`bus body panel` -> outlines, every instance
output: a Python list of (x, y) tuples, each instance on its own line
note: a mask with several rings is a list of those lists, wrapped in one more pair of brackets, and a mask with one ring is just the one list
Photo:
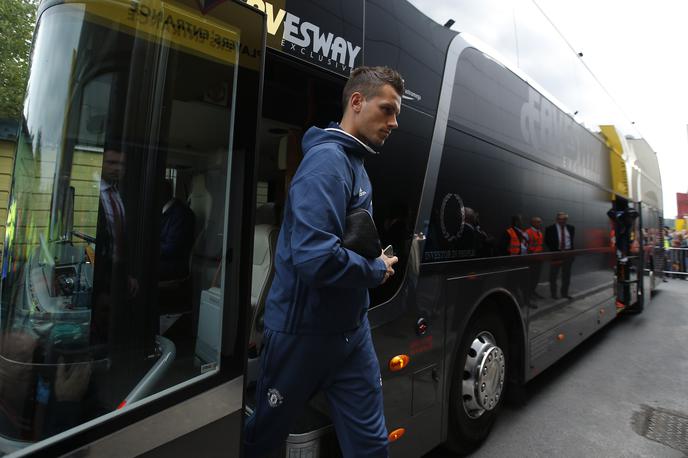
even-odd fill
[(439, 95), (444, 73), (444, 68), (447, 51), (450, 42), (457, 33), (440, 26), (417, 10), (414, 6), (407, 2), (390, 2), (382, 0), (365, 0), (365, 44), (364, 65), (386, 65), (399, 71), (404, 79), (406, 91), (401, 104), (405, 107), (413, 107), (430, 114), (436, 113)]
[(313, 0), (280, 1), (270, 0), (239, 0), (266, 14), (266, 46), (288, 56), (292, 59), (309, 63), (339, 76), (347, 77), (352, 69), (363, 64), (363, 44), (364, 0), (347, 1), (343, 0), (330, 0), (326, 4)]
[(243, 376), (191, 398), (121, 429), (92, 443), (71, 452), (69, 456), (116, 457), (131, 456), (156, 457), (171, 456), (192, 451), (198, 452), (199, 444), (203, 446), (203, 457), (238, 456), (241, 443), (234, 434), (241, 429), (243, 418)]

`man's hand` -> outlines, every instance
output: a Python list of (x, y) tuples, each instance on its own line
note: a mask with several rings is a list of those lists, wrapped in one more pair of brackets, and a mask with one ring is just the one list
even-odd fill
[(386, 272), (384, 276), (383, 280), (381, 284), (384, 284), (390, 277), (394, 275), (395, 272), (392, 266), (398, 262), (398, 258), (396, 256), (388, 257), (382, 252), (380, 258), (385, 264), (386, 268)]

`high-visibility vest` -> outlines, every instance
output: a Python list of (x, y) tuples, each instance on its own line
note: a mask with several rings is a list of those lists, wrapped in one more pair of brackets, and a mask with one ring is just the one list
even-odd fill
[(528, 237), (528, 253), (539, 253), (543, 251), (543, 232), (532, 227), (526, 230)]
[(521, 254), (521, 241), (516, 231), (513, 227), (506, 229), (510, 239), (508, 244), (507, 250), (510, 255), (517, 255)]

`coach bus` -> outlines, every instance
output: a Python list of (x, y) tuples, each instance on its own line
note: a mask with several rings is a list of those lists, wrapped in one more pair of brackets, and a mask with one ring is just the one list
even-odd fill
[[(342, 88), (351, 69), (360, 65), (387, 65), (399, 70), (407, 83), (398, 127), (380, 153), (366, 160), (374, 190), (375, 220), (383, 245), (392, 244), (400, 260), (393, 280), (371, 291), (369, 318), (384, 380), (385, 412), (392, 456), (418, 457), (441, 444), (462, 453), (485, 441), (505, 399), (623, 311), (640, 311), (650, 297), (642, 272), (650, 268), (661, 219), (661, 184), (654, 154), (647, 144), (636, 145), (611, 123), (603, 129), (584, 127), (523, 75), (465, 36), (435, 22), (406, 1), (220, 0), (42, 0), (31, 53), (31, 68), (13, 170), (3, 256), (0, 313), (0, 451), (18, 456), (240, 456), (242, 424), (250, 410), (260, 351), (265, 295), (270, 286), (274, 248), (289, 185), (301, 158), (300, 139), (306, 128), (340, 119)], [(316, 396), (283, 447), (287, 456), (334, 456), (338, 447), (322, 401)], [(542, 227), (541, 249), (513, 253), (508, 246), (508, 228), (524, 230), (533, 222)], [(622, 262), (611, 242), (620, 239), (607, 212), (630, 208), (642, 215), (625, 227), (630, 249)]]

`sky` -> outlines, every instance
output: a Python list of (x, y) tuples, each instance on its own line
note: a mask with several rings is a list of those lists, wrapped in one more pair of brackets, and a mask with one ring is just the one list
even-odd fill
[(644, 138), (657, 153), (662, 175), (665, 218), (674, 218), (676, 214), (676, 192), (688, 192), (688, 58), (688, 28), (685, 24), (688, 13), (688, 2), (684, 0), (578, 0), (574, 2), (556, 0), (409, 0), (414, 5), (431, 18), (443, 24), (450, 18), (456, 21), (451, 29), (467, 33), (485, 43), (497, 53), (497, 57), (517, 67), (557, 99), (580, 122), (593, 129), (597, 124), (614, 123), (622, 134)]

